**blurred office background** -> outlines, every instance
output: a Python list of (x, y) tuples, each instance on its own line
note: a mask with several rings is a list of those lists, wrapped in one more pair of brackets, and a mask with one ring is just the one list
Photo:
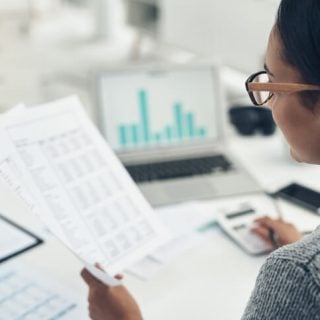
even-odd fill
[(184, 63), (194, 60), (207, 59), (223, 66), (223, 76), (229, 104), (246, 99), (242, 81), (249, 74), (261, 68), (268, 34), (274, 20), (279, 0), (105, 0), (1, 0), (0, 5), (0, 112), (4, 111), (20, 102), (31, 105), (77, 93), (88, 109), (90, 115), (95, 118), (95, 74), (101, 70), (133, 64), (165, 62)]

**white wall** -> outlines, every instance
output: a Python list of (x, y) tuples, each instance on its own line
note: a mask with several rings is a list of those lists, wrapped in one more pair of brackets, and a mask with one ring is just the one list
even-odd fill
[(23, 9), (27, 8), (28, 4), (28, 0), (1, 0), (0, 3), (0, 11), (7, 11)]
[(274, 22), (277, 7), (280, 0), (162, 0), (163, 7), (162, 16), (162, 28), (161, 35), (164, 40), (181, 46), (217, 59), (228, 65), (239, 69), (246, 72), (254, 71), (261, 66), (263, 60), (268, 34)]
[(58, 8), (61, 4), (62, 0), (0, 0), (0, 14), (4, 13), (5, 14), (6, 14), (23, 10), (27, 10), (31, 7), (38, 12), (47, 12), (53, 9), (54, 9)]

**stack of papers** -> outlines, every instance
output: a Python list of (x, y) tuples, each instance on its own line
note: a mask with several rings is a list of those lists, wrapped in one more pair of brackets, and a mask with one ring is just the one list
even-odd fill
[[(17, 196), (27, 203), (30, 209), (41, 218), (55, 236), (59, 239), (75, 254), (80, 258), (91, 272), (102, 281), (110, 285), (116, 285), (120, 283), (112, 277), (152, 251), (166, 240), (166, 230), (110, 148), (86, 115), (78, 99), (71, 97), (53, 103), (26, 109), (20, 107), (16, 110), (0, 118), (0, 176)], [(98, 261), (109, 274), (104, 274), (92, 266)]]

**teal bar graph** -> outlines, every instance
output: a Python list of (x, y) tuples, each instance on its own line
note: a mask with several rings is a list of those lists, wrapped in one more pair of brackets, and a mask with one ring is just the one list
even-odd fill
[(155, 135), (155, 139), (157, 142), (161, 142), (161, 134), (160, 133), (156, 133)]
[(148, 91), (142, 89), (137, 92), (138, 112), (139, 118), (138, 122), (126, 124), (122, 123), (118, 126), (118, 140), (119, 144), (122, 148), (163, 144), (196, 139), (205, 139), (208, 135), (208, 131), (206, 128), (197, 126), (196, 119), (196, 113), (185, 111), (183, 103), (181, 101), (172, 103), (172, 123), (164, 124), (164, 127), (158, 131), (153, 131), (151, 127), (151, 122), (152, 114), (150, 110)]
[(120, 125), (119, 128), (119, 133), (120, 145), (124, 145), (124, 147), (127, 143), (127, 137), (126, 130), (126, 126), (122, 125)]
[(132, 140), (133, 144), (138, 144), (139, 142), (138, 133), (138, 129), (139, 129), (137, 125), (132, 125), (131, 128), (131, 132)]
[(178, 138), (182, 139), (183, 137), (183, 113), (181, 104), (176, 104), (174, 107), (175, 117), (175, 121), (177, 130), (177, 134)]
[(172, 131), (170, 126), (169, 125), (165, 127), (165, 136), (167, 140), (168, 141), (170, 142), (172, 140), (173, 136)]
[(148, 108), (148, 104), (146, 92), (143, 90), (142, 89), (139, 93), (140, 107), (141, 116), (143, 132), (144, 138), (144, 140), (147, 144), (149, 141), (150, 136), (149, 133), (149, 123)]
[(193, 138), (195, 136), (194, 127), (194, 115), (191, 113), (187, 113), (186, 117), (187, 127), (188, 136), (191, 138)]
[(200, 128), (199, 131), (199, 136), (204, 137), (206, 136), (206, 130), (204, 128)]

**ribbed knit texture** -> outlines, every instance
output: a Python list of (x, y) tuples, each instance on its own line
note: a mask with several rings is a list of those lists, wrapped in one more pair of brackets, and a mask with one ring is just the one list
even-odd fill
[(320, 320), (320, 227), (316, 231), (302, 240), (292, 245), (286, 246), (276, 251), (269, 256), (261, 269), (253, 292), (244, 314), (242, 320), (270, 319), (275, 320)]

